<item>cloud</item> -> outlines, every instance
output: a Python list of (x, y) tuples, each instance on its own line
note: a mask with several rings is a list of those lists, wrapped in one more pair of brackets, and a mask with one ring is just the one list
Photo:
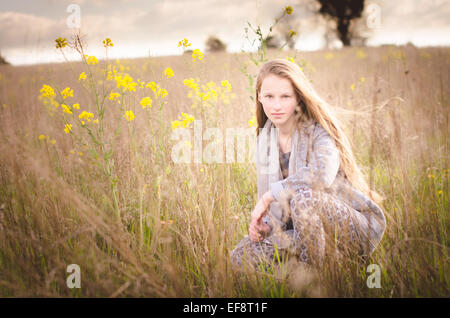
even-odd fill
[(53, 40), (60, 36), (60, 31), (67, 27), (65, 24), (65, 20), (55, 20), (38, 16), (16, 12), (0, 12), (0, 29), (9, 31), (0, 33), (0, 47), (5, 48), (9, 48), (28, 47), (42, 41)]

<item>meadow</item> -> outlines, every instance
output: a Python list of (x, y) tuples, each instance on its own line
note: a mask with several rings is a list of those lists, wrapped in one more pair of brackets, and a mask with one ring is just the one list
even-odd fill
[[(107, 51), (113, 49), (105, 41), (105, 57), (86, 56), (83, 61), (27, 66), (0, 66), (0, 297), (369, 297), (449, 297), (449, 209), (448, 205), (449, 155), (449, 101), (450, 49), (445, 47), (417, 48), (413, 46), (352, 47), (314, 52), (267, 50), (263, 57), (246, 53), (214, 53), (188, 52), (179, 56), (153, 57), (123, 60), (107, 59)], [(331, 104), (345, 109), (362, 111), (365, 115), (342, 115), (346, 130), (359, 163), (372, 187), (385, 198), (381, 206), (386, 215), (387, 227), (380, 245), (367, 261), (328, 258), (321, 272), (293, 261), (282, 265), (275, 271), (240, 275), (232, 270), (228, 254), (249, 230), (250, 214), (256, 203), (256, 173), (254, 163), (174, 163), (170, 156), (174, 142), (170, 137), (175, 127), (192, 127), (194, 119), (202, 119), (203, 127), (236, 128), (255, 128), (254, 79), (262, 59), (288, 58), (299, 64), (323, 98)], [(381, 269), (381, 288), (369, 288), (366, 281), (368, 264), (378, 264)], [(81, 271), (81, 288), (67, 288), (68, 264), (79, 264)], [(61, 51), (70, 48), (59, 41)]]

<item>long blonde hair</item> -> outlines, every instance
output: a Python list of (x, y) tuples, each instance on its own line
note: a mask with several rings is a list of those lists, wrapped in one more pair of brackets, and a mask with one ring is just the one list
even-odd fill
[(334, 114), (330, 105), (320, 97), (302, 71), (298, 65), (285, 59), (274, 59), (265, 63), (261, 68), (257, 77), (256, 86), (256, 116), (258, 124), (256, 130), (257, 136), (259, 133), (259, 128), (263, 128), (268, 118), (265, 113), (262, 105), (258, 98), (262, 83), (265, 77), (270, 74), (273, 74), (290, 80), (294, 88), (299, 103), (295, 113), (297, 126), (303, 121), (312, 119), (318, 122), (329, 134), (333, 138), (340, 154), (340, 158), (341, 168), (349, 182), (356, 188), (374, 200), (378, 205), (384, 198), (370, 188), (365, 179), (363, 174), (359, 168), (352, 151), (350, 143), (343, 130), (341, 122)]

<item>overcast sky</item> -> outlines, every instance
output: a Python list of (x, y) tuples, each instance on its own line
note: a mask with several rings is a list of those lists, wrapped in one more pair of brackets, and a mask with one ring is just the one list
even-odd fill
[[(67, 11), (68, 5), (79, 4), (80, 12), (81, 32), (86, 35), (90, 55), (103, 56), (101, 41), (109, 36), (115, 45), (110, 51), (111, 57), (134, 57), (181, 54), (181, 49), (177, 47), (178, 41), (187, 37), (195, 48), (204, 49), (204, 43), (208, 35), (216, 35), (228, 45), (228, 51), (237, 52), (252, 49), (244, 37), (244, 29), (249, 21), (252, 25), (260, 24), (265, 31), (286, 5), (292, 5), (299, 28), (296, 48), (303, 50), (316, 50), (324, 48), (325, 44), (324, 36), (326, 28), (322, 20), (311, 13), (313, 0), (106, 0), (0, 0), (0, 52), (13, 65), (62, 61), (61, 57), (54, 47), (54, 40), (60, 36), (70, 38), (74, 30), (68, 27), (67, 20), (72, 13)], [(372, 3), (379, 6), (379, 27), (370, 29), (371, 35), (367, 45), (392, 44), (405, 44), (409, 41), (418, 46), (450, 45), (450, 0), (374, 0), (366, 1), (366, 5)], [(365, 10), (366, 15), (375, 15)]]

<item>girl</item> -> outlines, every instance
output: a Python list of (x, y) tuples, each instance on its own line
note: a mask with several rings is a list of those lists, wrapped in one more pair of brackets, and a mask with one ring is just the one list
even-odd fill
[(279, 255), (294, 254), (303, 262), (310, 264), (321, 264), (325, 254), (325, 242), (333, 242), (341, 256), (343, 252), (355, 253), (366, 258), (371, 254), (383, 236), (386, 224), (383, 212), (377, 204), (383, 199), (368, 187), (351, 151), (350, 144), (343, 131), (340, 123), (333, 114), (329, 105), (319, 97), (301, 70), (296, 64), (283, 59), (274, 59), (264, 64), (257, 77), (256, 90), (257, 141), (256, 156), (258, 201), (251, 215), (249, 234), (231, 251), (231, 261), (234, 266), (241, 268), (244, 263), (254, 265), (271, 263)]

